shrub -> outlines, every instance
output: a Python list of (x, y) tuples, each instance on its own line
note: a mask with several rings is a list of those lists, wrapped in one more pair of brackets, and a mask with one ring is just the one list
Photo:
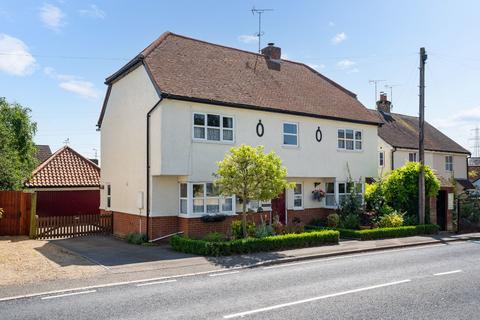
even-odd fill
[(260, 224), (261, 225), (256, 226), (255, 235), (256, 238), (261, 238), (274, 235), (274, 231), (272, 226), (264, 223)]
[(136, 232), (132, 232), (127, 235), (126, 240), (129, 243), (133, 244), (140, 245), (144, 243), (148, 242), (147, 237), (145, 234)]
[(360, 225), (360, 218), (358, 214), (351, 213), (347, 215), (342, 217), (340, 224), (341, 229), (342, 228), (349, 229), (358, 229)]
[(309, 225), (314, 226), (325, 226), (327, 224), (326, 219), (327, 218), (315, 218), (310, 221)]
[(224, 241), (226, 236), (221, 233), (217, 232), (211, 232), (204, 236), (203, 240), (213, 242), (217, 242)]
[(313, 246), (330, 243), (338, 243), (339, 237), (339, 232), (332, 230), (323, 230), (297, 234), (291, 234), (263, 237), (265, 238), (246, 238), (229, 241), (213, 242), (192, 239), (177, 235), (173, 236), (170, 243), (174, 250), (182, 252), (210, 256), (215, 256), (269, 251)]
[(380, 208), (384, 205), (385, 200), (383, 196), (381, 181), (380, 181), (369, 184), (365, 184), (365, 199), (366, 209), (372, 211), (379, 212)]
[(328, 227), (337, 227), (340, 221), (340, 216), (338, 214), (334, 213), (327, 215), (327, 223), (326, 223)]
[(403, 218), (404, 218), (404, 225), (407, 226), (413, 226), (418, 225), (418, 217), (411, 215), (406, 214)]
[[(395, 227), (397, 228), (381, 228), (361, 230), (341, 229), (337, 229), (340, 233), (340, 238), (347, 238), (365, 240), (372, 240), (390, 238), (406, 237), (410, 236), (421, 235), (434, 234), (438, 233), (439, 227), (436, 225), (430, 224), (425, 225), (409, 226)], [(308, 226), (308, 229), (313, 231), (326, 230), (327, 228)]]
[(403, 219), (403, 215), (398, 213), (399, 212), (395, 212), (384, 215), (380, 218), (379, 225), (382, 228), (387, 228), (398, 227), (402, 226), (404, 221)]
[[(231, 235), (233, 239), (239, 239), (243, 238), (242, 220), (236, 220), (231, 222)], [(248, 236), (254, 236), (255, 234), (256, 227), (254, 223), (252, 222), (248, 222), (247, 225), (247, 232)]]

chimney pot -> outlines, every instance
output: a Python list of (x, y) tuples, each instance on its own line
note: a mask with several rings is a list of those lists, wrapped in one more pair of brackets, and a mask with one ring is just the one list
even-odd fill
[(376, 102), (377, 110), (387, 114), (390, 114), (391, 110), (391, 102), (387, 100), (387, 95), (385, 92), (381, 92), (380, 95), (380, 100)]
[(274, 43), (268, 43), (267, 47), (263, 48), (261, 51), (261, 53), (269, 59), (272, 60), (280, 60), (281, 58), (281, 48), (274, 45)]

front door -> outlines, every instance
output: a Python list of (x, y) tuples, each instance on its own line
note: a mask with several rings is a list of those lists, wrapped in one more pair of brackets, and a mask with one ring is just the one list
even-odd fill
[(279, 219), (281, 223), (286, 225), (285, 202), (285, 189), (276, 199), (272, 199), (271, 204), (272, 212), (272, 216), (278, 215)]
[(447, 204), (447, 191), (443, 190), (440, 190), (437, 196), (436, 206), (437, 212), (436, 217), (437, 215), (437, 224), (440, 228), (441, 231), (445, 231), (446, 229)]

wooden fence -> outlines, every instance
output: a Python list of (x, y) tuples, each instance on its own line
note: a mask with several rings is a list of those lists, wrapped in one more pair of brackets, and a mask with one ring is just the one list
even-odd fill
[(30, 220), (32, 201), (32, 194), (19, 191), (0, 191), (0, 206), (3, 210), (3, 216), (0, 220), (0, 236), (6, 236), (29, 235)]
[(91, 215), (67, 216), (35, 217), (35, 227), (31, 236), (37, 239), (41, 239), (58, 238), (82, 236), (96, 234), (111, 234), (112, 230), (113, 215), (109, 214), (89, 214)]

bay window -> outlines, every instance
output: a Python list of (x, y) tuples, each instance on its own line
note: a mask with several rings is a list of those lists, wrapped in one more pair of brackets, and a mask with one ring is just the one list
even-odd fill
[(363, 202), (363, 185), (362, 183), (354, 182), (339, 182), (338, 185), (338, 203), (341, 205), (347, 196), (353, 192), (355, 192), (356, 195), (360, 202)]
[(234, 196), (227, 197), (221, 196), (218, 190), (213, 183), (180, 183), (180, 214), (192, 214), (196, 215), (224, 213), (234, 213)]
[(295, 184), (294, 193), (294, 209), (303, 209), (303, 186), (301, 183), (297, 183)]
[(328, 182), (326, 183), (325, 194), (326, 192), (325, 199), (325, 206), (329, 207), (333, 207), (336, 205), (335, 196), (335, 183), (333, 182)]
[(234, 122), (233, 117), (219, 115), (217, 114), (195, 113), (193, 115), (193, 139), (196, 140), (214, 141), (223, 142), (234, 142)]

